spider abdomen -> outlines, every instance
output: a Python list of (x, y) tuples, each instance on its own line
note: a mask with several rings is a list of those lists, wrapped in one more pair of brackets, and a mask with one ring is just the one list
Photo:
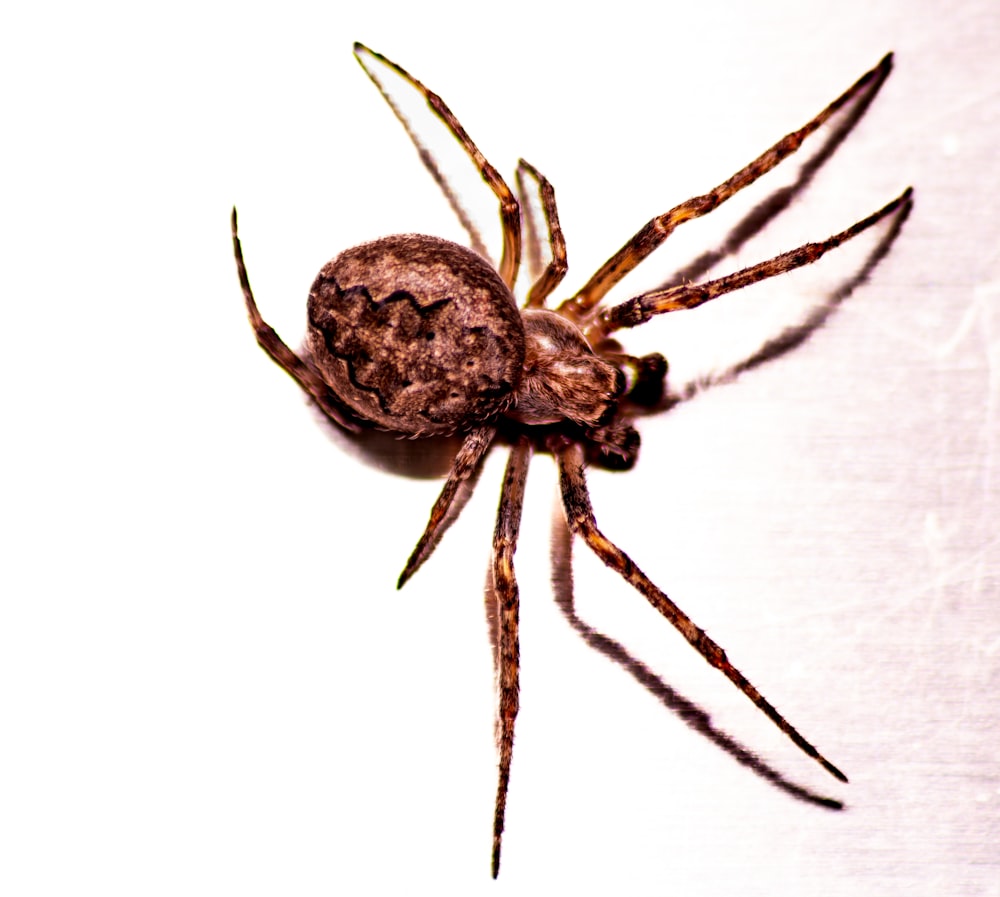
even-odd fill
[(309, 292), (307, 344), (311, 359), (333, 391), (359, 415), (379, 427), (410, 436), (445, 434), (469, 428), (498, 415), (512, 402), (520, 381), (525, 352), (524, 324), (511, 291), (487, 261), (466, 247), (435, 237), (411, 234), (386, 237), (346, 250), (323, 267)]

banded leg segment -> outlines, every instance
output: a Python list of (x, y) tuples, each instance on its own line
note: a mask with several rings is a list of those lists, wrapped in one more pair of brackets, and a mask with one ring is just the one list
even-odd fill
[[(469, 136), (445, 102), (400, 66), (357, 41), (354, 45), (354, 53), (362, 67), (406, 128), (432, 175), (442, 188), (453, 207), (457, 207), (449, 187), (444, 184), (436, 165), (427, 161), (427, 152), (416, 139), (371, 66), (371, 60), (375, 60), (393, 71), (422, 95), (433, 112), (445, 125), (459, 142), (499, 201), (503, 238), (503, 249), (498, 272), (508, 287), (512, 288), (519, 268), (521, 249), (520, 214), (518, 201), (500, 174), (488, 161)], [(458, 212), (463, 225), (470, 229), (462, 212)]]
[(589, 340), (593, 341), (617, 330), (641, 325), (656, 315), (678, 310), (694, 308), (723, 294), (737, 290), (759, 281), (785, 273), (815, 262), (826, 253), (851, 239), (900, 209), (907, 211), (912, 201), (912, 188), (907, 188), (901, 195), (876, 212), (841, 232), (819, 242), (809, 243), (737, 272), (703, 284), (683, 284), (643, 294), (600, 312), (595, 325), (586, 332)]
[[(568, 269), (566, 245), (559, 221), (554, 189), (549, 181), (533, 166), (525, 160), (520, 159), (516, 171), (516, 183), (521, 203), (525, 235), (528, 241), (529, 265), (530, 274), (534, 281), (527, 296), (525, 308), (544, 308), (545, 301), (563, 279)], [(543, 272), (541, 264), (541, 240), (533, 203), (529, 200), (525, 183), (525, 175), (534, 180), (540, 205), (545, 222), (551, 259)]]
[(562, 304), (559, 310), (573, 320), (584, 320), (613, 286), (664, 242), (677, 226), (685, 221), (706, 215), (723, 202), (771, 170), (800, 147), (804, 140), (854, 97), (866, 90), (877, 91), (888, 75), (892, 66), (892, 54), (887, 54), (876, 67), (865, 74), (846, 91), (803, 127), (787, 135), (747, 166), (707, 193), (689, 200), (650, 221), (642, 228), (592, 276), (576, 295)]
[(359, 433), (362, 429), (353, 413), (335, 395), (320, 374), (295, 354), (263, 319), (259, 312), (251, 289), (238, 234), (237, 212), (234, 206), (231, 216), (231, 232), (238, 275), (245, 300), (248, 316), (255, 333), (258, 343), (279, 366), (284, 369), (333, 421), (348, 431)]
[(438, 498), (432, 508), (429, 521), (420, 539), (411, 554), (397, 582), (397, 588), (401, 588), (431, 554), (450, 519), (449, 514), (459, 489), (476, 471), (481, 460), (490, 446), (496, 434), (495, 427), (482, 427), (469, 432), (453, 462), (446, 481)]
[(644, 574), (624, 552), (606, 538), (597, 527), (585, 481), (583, 450), (578, 444), (572, 444), (557, 451), (561, 489), (567, 522), (573, 533), (580, 536), (605, 565), (618, 573), (648, 600), (651, 605), (675, 627), (709, 664), (720, 671), (805, 753), (817, 761), (833, 776), (846, 783), (847, 777), (791, 726), (728, 659), (723, 649), (701, 629), (661, 590)]
[(515, 577), (513, 562), (519, 530), (527, 472), (531, 454), (530, 444), (523, 438), (511, 451), (505, 474), (493, 543), (493, 583), (497, 604), (498, 633), (497, 646), (497, 679), (499, 702), (496, 733), (499, 751), (499, 774), (495, 805), (492, 848), (492, 875), (495, 879), (499, 873), (500, 855), (513, 748), (515, 721), (519, 707), (519, 592)]

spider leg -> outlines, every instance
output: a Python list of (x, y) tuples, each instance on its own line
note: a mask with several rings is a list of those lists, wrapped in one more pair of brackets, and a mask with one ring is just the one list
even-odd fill
[(731, 382), (744, 373), (779, 357), (803, 344), (815, 332), (822, 327), (838, 307), (869, 274), (886, 254), (898, 235), (912, 205), (908, 201), (892, 219), (891, 226), (868, 257), (863, 266), (822, 303), (809, 310), (805, 318), (784, 328), (781, 332), (767, 340), (749, 355), (725, 369), (704, 375), (682, 384), (678, 390), (671, 389), (666, 398), (666, 406), (672, 406), (692, 398), (710, 387)]
[[(390, 69), (420, 93), (436, 116), (444, 123), (461, 145), (499, 201), (503, 235), (503, 250), (498, 272), (508, 287), (513, 287), (520, 261), (521, 246), (520, 215), (518, 201), (498, 171), (491, 165), (472, 140), (443, 100), (397, 64), (360, 43), (355, 41), (354, 53), (362, 67), (401, 121), (414, 142), (425, 165), (442, 188), (455, 209), (456, 203), (450, 188), (446, 185), (432, 160), (414, 135), (373, 70), (366, 63), (366, 57), (376, 60)], [(459, 211), (459, 218), (468, 231), (471, 222)], [(476, 233), (473, 226), (469, 233)]]
[(358, 56), (363, 68), (378, 89), (409, 137), (417, 151), (419, 158), (445, 197), (448, 204), (467, 233), (471, 247), (475, 252), (487, 259), (491, 258), (482, 235), (458, 197), (456, 191), (445, 176), (432, 153), (425, 145), (408, 119), (385, 86), (361, 60)]
[[(529, 261), (529, 272), (533, 281), (524, 307), (542, 308), (547, 298), (564, 278), (568, 265), (565, 240), (559, 222), (554, 189), (549, 181), (533, 166), (524, 159), (520, 159), (516, 171), (516, 184), (521, 204)], [(524, 181), (526, 175), (534, 180), (546, 225), (551, 258), (544, 271), (541, 270), (541, 246), (533, 203), (529, 201)]]
[(849, 109), (829, 131), (823, 141), (800, 166), (794, 181), (778, 188), (748, 211), (732, 228), (722, 243), (707, 250), (675, 272), (657, 287), (664, 288), (680, 283), (700, 280), (717, 264), (725, 258), (736, 254), (745, 243), (765, 229), (771, 221), (791, 206), (796, 197), (806, 189), (820, 170), (829, 160), (865, 114), (875, 98), (875, 91), (869, 90), (859, 96)]
[(542, 249), (539, 221), (539, 209), (535, 207), (541, 204), (541, 197), (537, 181), (535, 185), (537, 198), (532, 197), (527, 190), (521, 164), (525, 160), (520, 160), (515, 173), (515, 188), (520, 206), (522, 222), (522, 239), (524, 244), (522, 258), (527, 275), (532, 283), (538, 280), (543, 270)]
[(785, 136), (759, 157), (708, 193), (691, 199), (650, 221), (598, 270), (576, 295), (565, 301), (560, 307), (560, 312), (575, 320), (583, 319), (601, 300), (611, 288), (661, 244), (679, 224), (709, 213), (726, 200), (771, 170), (800, 147), (803, 141), (849, 101), (863, 91), (870, 90), (874, 95), (891, 71), (893, 57), (890, 53), (815, 117), (801, 128)]
[(715, 725), (710, 716), (695, 703), (676, 691), (619, 642), (590, 625), (578, 614), (575, 604), (572, 564), (572, 534), (560, 509), (553, 508), (551, 555), (552, 569), (551, 581), (557, 605), (564, 618), (589, 648), (603, 655), (620, 667), (687, 726), (708, 740), (766, 781), (797, 799), (833, 810), (843, 810), (842, 802), (811, 791), (792, 782)]
[(617, 572), (649, 601), (651, 605), (673, 625), (710, 665), (719, 670), (806, 754), (816, 760), (830, 773), (846, 783), (847, 777), (804, 739), (727, 658), (724, 650), (702, 630), (661, 590), (644, 574), (624, 552), (606, 538), (597, 527), (585, 481), (583, 451), (579, 444), (573, 443), (557, 450), (562, 495), (567, 522), (573, 533), (579, 535), (602, 561), (611, 569)]
[[(432, 508), (429, 521), (415, 548), (412, 552), (398, 581), (397, 588), (401, 588), (431, 554), (447, 527), (458, 513), (450, 514), (458, 490), (476, 471), (482, 458), (491, 444), (496, 434), (496, 428), (487, 426), (470, 431), (466, 436), (460, 449), (453, 462), (446, 481), (438, 498)], [(459, 511), (464, 502), (460, 502)]]
[(788, 272), (816, 261), (829, 251), (858, 235), (884, 218), (900, 209), (907, 213), (912, 202), (912, 188), (907, 188), (903, 193), (882, 208), (843, 231), (820, 242), (809, 243), (737, 272), (703, 284), (683, 284), (642, 294), (601, 312), (595, 323), (587, 332), (588, 339), (594, 340), (620, 329), (637, 326), (646, 322), (656, 315), (678, 310), (694, 308), (723, 294), (737, 290), (759, 281)]
[(237, 229), (237, 212), (234, 206), (231, 217), (231, 228), (236, 265), (246, 304), (249, 319), (259, 344), (279, 366), (283, 368), (334, 422), (350, 432), (360, 432), (361, 428), (350, 410), (338, 400), (320, 375), (293, 352), (261, 317), (251, 290)]
[(498, 610), (497, 669), (499, 708), (497, 722), (497, 738), (499, 750), (499, 774), (495, 805), (492, 848), (492, 877), (496, 878), (499, 871), (501, 844), (512, 756), (515, 720), (519, 705), (519, 658), (518, 625), (519, 594), (513, 564), (519, 529), (527, 472), (531, 454), (530, 444), (522, 439), (511, 451), (505, 474), (493, 543), (493, 584)]

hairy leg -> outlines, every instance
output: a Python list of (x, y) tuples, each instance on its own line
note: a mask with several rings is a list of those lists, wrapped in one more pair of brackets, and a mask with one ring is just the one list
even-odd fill
[(234, 206), (231, 217), (231, 228), (235, 260), (250, 322), (254, 330), (258, 343), (280, 367), (284, 369), (333, 421), (350, 432), (358, 432), (362, 429), (353, 413), (338, 399), (318, 372), (296, 355), (261, 317), (250, 286), (238, 234), (237, 213)]
[(492, 874), (495, 879), (499, 871), (501, 845), (512, 756), (515, 720), (519, 705), (518, 589), (514, 573), (513, 560), (519, 529), (525, 485), (531, 450), (526, 440), (521, 440), (511, 451), (505, 474), (493, 543), (493, 582), (498, 607), (497, 672), (499, 699), (499, 709), (497, 721), (497, 738), (499, 750), (499, 775), (495, 806), (492, 855)]
[(449, 514), (459, 489), (476, 471), (481, 460), (490, 446), (496, 434), (496, 428), (487, 426), (469, 432), (453, 462), (444, 486), (432, 509), (430, 518), (423, 534), (412, 552), (398, 581), (397, 588), (401, 588), (431, 554), (448, 524), (454, 519)]
[(649, 601), (652, 606), (672, 624), (709, 664), (719, 670), (804, 752), (818, 762), (830, 773), (846, 783), (847, 777), (797, 732), (729, 660), (722, 648), (701, 629), (661, 590), (644, 574), (624, 552), (606, 538), (597, 527), (585, 482), (583, 452), (580, 444), (572, 443), (557, 450), (562, 495), (567, 522), (574, 534), (579, 535), (601, 560), (611, 569), (617, 572)]
[(803, 141), (853, 98), (866, 91), (874, 94), (890, 73), (893, 55), (888, 54), (876, 67), (865, 74), (846, 91), (803, 127), (785, 136), (755, 160), (706, 194), (692, 198), (650, 221), (642, 228), (594, 274), (578, 293), (560, 306), (560, 311), (572, 319), (584, 320), (612, 287), (664, 242), (679, 224), (704, 215), (771, 170), (800, 147)]

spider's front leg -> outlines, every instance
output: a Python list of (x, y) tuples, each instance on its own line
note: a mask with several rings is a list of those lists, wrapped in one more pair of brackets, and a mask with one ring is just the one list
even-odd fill
[(499, 700), (496, 732), (499, 751), (499, 775), (495, 805), (492, 854), (492, 876), (496, 878), (499, 871), (501, 844), (512, 756), (515, 720), (519, 706), (519, 644), (518, 639), (519, 595), (514, 571), (513, 560), (518, 536), (527, 472), (531, 454), (530, 444), (522, 438), (511, 451), (505, 473), (493, 542), (493, 556), (492, 573), (498, 626), (495, 662)]
[(578, 292), (559, 307), (560, 312), (573, 320), (585, 321), (611, 288), (667, 239), (677, 226), (685, 222), (705, 215), (770, 171), (786, 158), (797, 151), (804, 141), (839, 110), (854, 99), (867, 94), (866, 104), (881, 87), (892, 68), (892, 53), (883, 58), (877, 66), (865, 74), (841, 95), (801, 128), (785, 136), (751, 163), (705, 194), (688, 200), (650, 221), (604, 264)]
[(641, 325), (657, 315), (684, 309), (692, 309), (724, 294), (738, 290), (763, 280), (789, 272), (819, 260), (822, 256), (890, 216), (899, 213), (903, 220), (908, 215), (912, 202), (913, 189), (909, 187), (879, 210), (838, 233), (818, 242), (808, 243), (767, 260), (734, 273), (702, 284), (681, 284), (644, 293), (601, 312), (596, 322), (587, 332), (588, 339), (599, 339), (617, 330)]
[[(730, 382), (747, 371), (754, 369), (791, 351), (801, 345), (823, 326), (843, 301), (848, 298), (856, 287), (865, 281), (895, 241), (912, 207), (912, 191), (908, 189), (901, 199), (889, 205), (898, 207), (897, 213), (892, 216), (890, 226), (869, 255), (864, 264), (825, 301), (811, 309), (803, 319), (786, 327), (776, 335), (768, 339), (750, 354), (727, 368), (704, 375), (688, 382), (670, 393), (667, 400), (670, 405), (689, 400), (709, 387)], [(701, 287), (696, 285), (691, 288), (689, 295), (698, 295)], [(759, 271), (775, 261), (770, 261), (754, 267)], [(703, 286), (716, 288), (712, 282)], [(724, 283), (729, 278), (721, 278)]]
[(661, 590), (646, 576), (624, 552), (604, 536), (597, 526), (585, 481), (583, 449), (578, 442), (556, 449), (565, 515), (571, 531), (582, 538), (607, 567), (617, 572), (649, 601), (652, 606), (674, 626), (708, 663), (720, 671), (805, 753), (817, 761), (831, 774), (846, 783), (847, 777), (830, 762), (781, 715), (728, 659), (723, 649), (701, 629)]

